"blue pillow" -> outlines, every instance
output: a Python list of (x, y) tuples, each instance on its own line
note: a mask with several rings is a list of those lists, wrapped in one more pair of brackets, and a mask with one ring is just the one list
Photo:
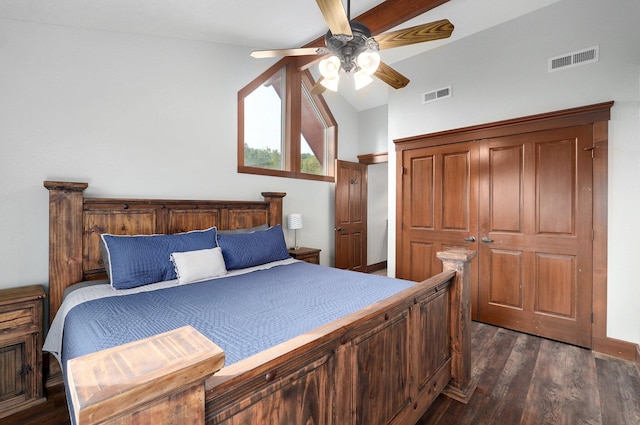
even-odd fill
[(233, 270), (256, 266), (270, 262), (289, 258), (290, 256), (287, 248), (281, 225), (277, 225), (268, 229), (249, 233), (223, 234), (218, 234), (218, 244), (222, 250), (223, 257), (226, 265), (227, 270)]
[(105, 263), (109, 268), (108, 273), (113, 289), (128, 289), (157, 282), (176, 279), (175, 269), (170, 257), (172, 253), (214, 248), (216, 247), (216, 227), (205, 230), (201, 230), (184, 233), (165, 235), (138, 235), (132, 236), (101, 234), (105, 249)]

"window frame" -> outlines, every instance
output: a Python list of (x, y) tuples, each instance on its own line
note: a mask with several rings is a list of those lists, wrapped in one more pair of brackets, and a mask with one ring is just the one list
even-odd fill
[[(315, 82), (309, 70), (299, 68), (296, 59), (288, 57), (281, 60), (261, 74), (238, 92), (238, 129), (237, 152), (237, 172), (242, 173), (334, 182), (335, 178), (335, 161), (337, 157), (338, 125), (322, 95), (310, 95), (310, 100), (314, 103), (322, 118), (327, 124), (327, 128), (333, 127), (332, 134), (326, 144), (327, 160), (327, 175), (320, 175), (301, 172), (301, 167), (302, 99), (302, 84), (310, 94)], [(244, 99), (283, 68), (285, 68), (285, 96), (282, 100), (285, 109), (283, 133), (284, 141), (282, 155), (284, 159), (284, 170), (269, 169), (244, 165), (244, 127), (245, 123), (244, 110)]]

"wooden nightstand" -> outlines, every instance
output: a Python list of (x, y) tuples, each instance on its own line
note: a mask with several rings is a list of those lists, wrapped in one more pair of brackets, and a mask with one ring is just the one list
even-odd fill
[(4, 366), (0, 379), (0, 418), (4, 417), (44, 401), (43, 392), (42, 349), (43, 337), (42, 333), (44, 289), (38, 285), (0, 290), (0, 362)]
[(315, 264), (320, 264), (319, 254), (321, 250), (319, 249), (304, 247), (300, 247), (297, 249), (289, 248), (289, 253), (293, 258), (310, 263)]

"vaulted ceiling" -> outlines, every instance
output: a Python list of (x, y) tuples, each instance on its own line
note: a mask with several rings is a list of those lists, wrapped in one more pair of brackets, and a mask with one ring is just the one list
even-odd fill
[[(0, 5), (0, 18), (82, 28), (215, 42), (247, 47), (247, 55), (251, 49), (274, 49), (300, 47), (320, 40), (328, 28), (314, 0), (244, 0), (90, 0), (1, 0)], [(372, 30), (374, 34), (392, 29), (398, 29), (446, 18), (456, 26), (452, 38), (382, 51), (382, 58), (385, 63), (392, 64), (409, 57), (460, 39), (561, 0), (386, 0), (351, 0), (350, 5), (352, 18), (360, 17)], [(359, 92), (341, 88), (341, 93), (358, 111), (386, 103), (389, 90), (385, 84), (377, 81)]]

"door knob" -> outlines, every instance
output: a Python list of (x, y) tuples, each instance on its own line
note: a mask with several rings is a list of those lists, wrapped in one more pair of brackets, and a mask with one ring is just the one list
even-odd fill
[(484, 243), (489, 243), (493, 242), (493, 240), (488, 238), (488, 237), (484, 236), (486, 237), (482, 237), (481, 241)]
[(341, 231), (344, 229), (342, 227), (338, 227), (334, 229), (337, 231)]
[(464, 241), (470, 242), (472, 243), (476, 241), (476, 238), (473, 236), (469, 237), (464, 238)]

